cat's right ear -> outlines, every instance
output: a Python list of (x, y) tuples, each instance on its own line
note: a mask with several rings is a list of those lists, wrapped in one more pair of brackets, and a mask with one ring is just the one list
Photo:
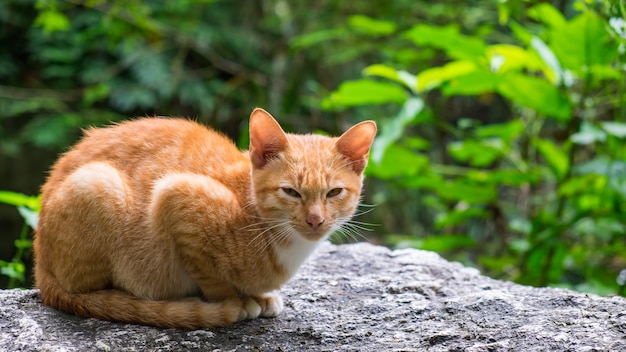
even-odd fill
[(253, 165), (257, 168), (262, 168), (270, 160), (276, 157), (277, 154), (284, 150), (287, 144), (287, 138), (284, 132), (276, 120), (266, 111), (260, 108), (255, 108), (252, 112), (250, 118), (250, 154)]

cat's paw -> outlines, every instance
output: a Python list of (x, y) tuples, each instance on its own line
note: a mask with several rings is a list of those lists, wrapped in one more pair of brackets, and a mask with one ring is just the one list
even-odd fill
[(255, 301), (258, 303), (261, 309), (260, 316), (263, 317), (275, 317), (279, 315), (283, 311), (284, 307), (282, 297), (277, 293), (268, 293), (261, 296), (255, 297)]
[(230, 319), (232, 323), (249, 319), (253, 319), (258, 317), (261, 313), (261, 307), (254, 299), (250, 298), (232, 298), (224, 301), (224, 306), (226, 309), (226, 316)]
[(244, 298), (243, 301), (243, 309), (246, 315), (244, 319), (254, 319), (258, 317), (262, 313), (262, 309), (260, 305), (254, 299), (250, 298)]

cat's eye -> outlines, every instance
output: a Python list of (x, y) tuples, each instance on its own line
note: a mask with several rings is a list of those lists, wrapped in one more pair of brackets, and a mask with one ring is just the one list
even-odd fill
[(286, 187), (282, 187), (281, 190), (288, 195), (292, 197), (299, 198), (301, 198), (301, 196), (295, 189)]
[(329, 198), (334, 197), (339, 195), (343, 190), (342, 188), (334, 188), (327, 193), (326, 197)]

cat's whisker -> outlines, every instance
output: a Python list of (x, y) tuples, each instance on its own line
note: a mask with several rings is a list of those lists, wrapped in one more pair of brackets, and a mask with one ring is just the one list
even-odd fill
[(369, 227), (381, 226), (379, 225), (381, 224), (377, 224), (366, 222), (356, 220), (351, 217), (347, 217), (345, 218), (340, 218), (339, 217), (338, 222), (342, 224), (342, 226), (346, 226), (357, 227), (364, 230), (369, 231), (373, 231)]
[(355, 217), (364, 215), (374, 210), (376, 208), (372, 208), (365, 210), (361, 210), (359, 209), (353, 216)]
[(366, 236), (365, 236), (360, 232), (367, 231), (374, 231), (367, 226), (378, 226), (377, 224), (373, 224), (364, 222), (357, 221), (350, 218), (338, 219), (341, 224), (335, 231), (335, 233), (340, 235), (340, 239), (349, 239), (357, 243), (360, 240), (367, 240)]
[(260, 238), (265, 234), (269, 232), (270, 233), (270, 240), (272, 232), (270, 232), (272, 230), (279, 227), (284, 226), (285, 226), (287, 222), (280, 222), (266, 228), (250, 240), (249, 245), (256, 241)]
[[(366, 238), (357, 231), (346, 227), (341, 227), (335, 232), (343, 237), (341, 238), (344, 239), (349, 239), (355, 242), (358, 242), (359, 238), (361, 238), (365, 239)], [(344, 243), (346, 242), (341, 242)]]
[[(263, 219), (262, 221), (256, 222), (239, 228), (239, 230), (253, 231), (262, 229), (269, 225), (272, 225), (277, 224), (283, 222), (283, 220), (277, 219)], [(261, 219), (263, 218), (258, 218)]]
[(293, 236), (296, 233), (286, 221), (278, 230), (279, 231), (272, 232), (266, 241), (259, 241), (259, 245), (254, 250), (254, 252), (259, 258), (263, 256), (258, 255), (266, 251), (271, 247), (276, 246), (280, 247), (287, 241), (289, 237)]
[(374, 208), (372, 207), (377, 207), (377, 205), (375, 204), (359, 203), (358, 206), (361, 207), (369, 207)]
[(354, 227), (349, 224), (346, 224), (342, 229), (346, 232), (352, 235), (351, 237), (356, 240), (358, 240), (358, 238), (366, 239), (366, 237), (359, 231), (369, 231), (369, 229), (363, 228), (358, 228)]
[(373, 224), (359, 222), (353, 221), (355, 220), (350, 220), (343, 225), (344, 227), (348, 227), (355, 230), (366, 231), (370, 232), (374, 230), (373, 229), (368, 227), (368, 226), (372, 226)]
[(287, 226), (284, 228), (278, 233), (276, 235), (273, 239), (275, 244), (279, 245), (280, 246), (284, 246), (289, 238), (295, 234), (297, 233), (289, 226)]
[[(376, 224), (372, 223), (358, 221), (354, 220), (352, 220), (348, 221), (352, 224), (355, 224), (365, 226), (381, 226), (380, 224)], [(369, 230), (371, 230), (370, 228)]]
[[(290, 225), (289, 220), (272, 220), (275, 222), (279, 222), (273, 225), (268, 227), (258, 234), (250, 241), (249, 245), (253, 245), (257, 248), (254, 248), (255, 253), (258, 254), (263, 252), (267, 250), (269, 246), (274, 245), (281, 245), (285, 243), (288, 239), (296, 233)], [(267, 234), (266, 240), (261, 240), (262, 236)]]

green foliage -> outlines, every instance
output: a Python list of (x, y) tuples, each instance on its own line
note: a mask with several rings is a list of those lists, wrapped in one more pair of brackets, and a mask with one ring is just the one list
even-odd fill
[[(0, 40), (5, 46), (0, 60), (0, 154), (17, 155), (26, 144), (59, 152), (79, 137), (81, 128), (118, 121), (124, 118), (157, 114), (184, 116), (219, 125), (232, 124), (233, 116), (241, 120), (247, 117), (252, 107), (262, 105), (279, 110), (285, 95), (293, 95), (300, 86), (290, 82), (285, 72), (273, 72), (286, 78), (270, 107), (266, 106), (271, 96), (262, 90), (271, 80), (273, 54), (265, 48), (280, 35), (281, 22), (261, 27), (262, 17), (254, 9), (227, 2), (199, 0), (163, 2), (114, 1), (7, 0), (0, 4), (0, 18), (4, 29), (0, 31)], [(229, 126), (229, 131), (237, 135), (239, 126)], [(361, 20), (354, 25), (366, 28), (369, 24)]]
[[(372, 65), (364, 69), (362, 79), (342, 84), (325, 102), (326, 108), (338, 110), (366, 105), (395, 104), (400, 106), (395, 117), (380, 119), (381, 131), (372, 151), (368, 175), (388, 181), (399, 189), (415, 190), (422, 200), (415, 208), (425, 210), (435, 218), (422, 237), (398, 234), (386, 238), (391, 245), (417, 247), (447, 252), (455, 258), (481, 267), (489, 273), (528, 284), (565, 286), (602, 293), (618, 292), (617, 275), (626, 266), (625, 221), (622, 214), (626, 209), (625, 150), (626, 128), (622, 107), (626, 97), (623, 47), (626, 43), (622, 17), (606, 18), (600, 12), (578, 1), (579, 12), (569, 19), (548, 3), (541, 3), (528, 9), (527, 15), (538, 24), (529, 28), (512, 19), (513, 8), (499, 5), (501, 24), (508, 23), (514, 37), (494, 44), (488, 34), (466, 34), (456, 25), (441, 26), (422, 24), (393, 32), (394, 37), (407, 39), (420, 50), (433, 50), (446, 58), (442, 64), (432, 67), (429, 59), (417, 60), (413, 66), (423, 68), (414, 74), (389, 63)], [(460, 99), (469, 99), (486, 104), (500, 100), (508, 107), (495, 121), (484, 117), (449, 119), (444, 106)], [(404, 67), (406, 62), (398, 62), (394, 65)]]
[[(412, 246), (440, 251), (452, 258), (479, 267), (490, 275), (536, 285), (557, 285), (603, 293), (620, 292), (615, 277), (626, 265), (624, 242), (625, 173), (626, 97), (623, 48), (626, 35), (623, 5), (612, 1), (560, 1), (558, 9), (544, 1), (490, 0), (439, 2), (416, 0), (350, 2), (288, 2), (280, 0), (237, 2), (208, 0), (146, 1), (7, 0), (0, 2), (0, 82), (0, 158), (10, 161), (35, 159), (22, 154), (29, 150), (38, 156), (47, 150), (59, 152), (78, 138), (80, 128), (146, 114), (190, 116), (239, 138), (240, 148), (248, 146), (245, 120), (253, 106), (267, 107), (292, 131), (324, 130), (335, 135), (352, 122), (375, 117), (380, 128), (369, 162), (365, 201), (379, 205), (359, 219), (380, 224), (378, 241), (394, 246)], [(27, 251), (28, 225), (24, 225), (14, 259), (1, 267), (19, 284), (20, 262)], [(36, 203), (19, 208), (32, 227)], [(13, 194), (6, 201), (19, 207), (26, 198)]]
[(11, 205), (16, 207), (23, 218), (25, 222), (22, 228), (19, 239), (15, 240), (14, 244), (16, 251), (10, 263), (0, 259), (0, 274), (9, 277), (7, 288), (13, 288), (21, 286), (25, 280), (26, 267), (24, 261), (27, 252), (32, 246), (32, 240), (28, 238), (29, 228), (35, 229), (37, 225), (38, 213), (40, 206), (40, 201), (39, 197), (28, 196), (18, 193), (6, 191), (0, 191), (0, 203)]

